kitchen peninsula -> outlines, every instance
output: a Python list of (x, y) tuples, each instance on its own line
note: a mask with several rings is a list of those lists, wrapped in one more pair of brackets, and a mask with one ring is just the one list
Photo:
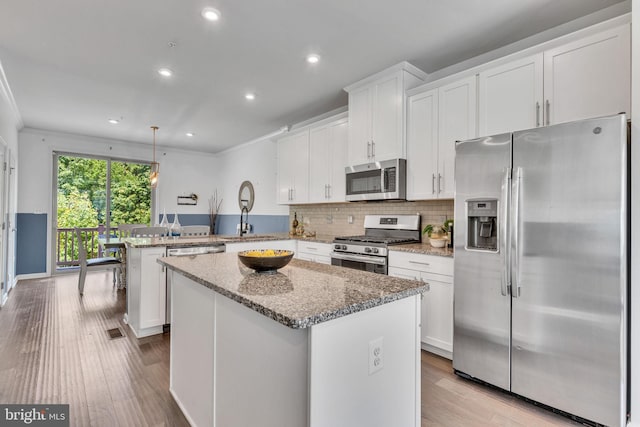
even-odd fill
[(420, 426), (420, 294), (429, 287), (423, 282), (401, 279), (294, 259), (275, 274), (259, 274), (241, 264), (234, 252), (183, 257), (163, 257), (157, 261), (169, 269), (172, 286), (172, 316), (170, 370), (170, 391), (193, 426), (355, 426)]

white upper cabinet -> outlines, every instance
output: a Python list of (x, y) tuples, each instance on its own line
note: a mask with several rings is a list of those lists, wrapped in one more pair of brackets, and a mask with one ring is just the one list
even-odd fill
[(456, 141), (469, 139), (477, 136), (477, 90), (476, 75), (455, 81), (437, 88), (411, 95), (408, 100), (407, 161), (407, 199), (412, 200), (448, 198), (454, 198), (454, 179), (455, 145)]
[(630, 42), (629, 25), (591, 35), (560, 46), (479, 73), (479, 134), (483, 136), (519, 130), (630, 111)]
[(407, 199), (412, 200), (437, 198), (435, 178), (438, 170), (438, 89), (434, 89), (408, 97), (407, 153)]
[(309, 130), (279, 139), (277, 147), (278, 165), (278, 203), (285, 204), (304, 203), (308, 201), (309, 153)]
[(545, 124), (553, 124), (576, 120), (625, 112), (630, 113), (630, 57), (630, 25), (625, 25), (590, 36), (544, 52)]
[(345, 169), (347, 158), (348, 120), (344, 118), (310, 130), (309, 149), (309, 203), (345, 202)]
[(415, 86), (426, 78), (426, 74), (410, 64), (404, 62), (345, 88), (349, 95), (348, 165), (353, 165), (404, 157), (405, 90)]
[(479, 91), (479, 136), (491, 135), (536, 127), (541, 125), (543, 117), (543, 54), (539, 53), (480, 73), (478, 79)]
[(440, 87), (438, 91), (439, 116), (438, 121), (438, 168), (437, 175), (431, 179), (435, 181), (435, 187), (438, 198), (454, 198), (454, 179), (455, 145), (456, 141), (466, 140), (477, 136), (477, 89), (476, 76), (474, 75)]

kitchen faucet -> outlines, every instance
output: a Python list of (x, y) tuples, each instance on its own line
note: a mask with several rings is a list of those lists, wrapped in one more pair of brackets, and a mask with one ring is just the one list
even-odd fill
[[(241, 210), (240, 221), (240, 226), (239, 235), (241, 236), (246, 233), (247, 233), (248, 223), (248, 215), (247, 202), (249, 201), (243, 200), (242, 199), (243, 205), (243, 206)], [(243, 222), (243, 215), (245, 216), (245, 220)]]

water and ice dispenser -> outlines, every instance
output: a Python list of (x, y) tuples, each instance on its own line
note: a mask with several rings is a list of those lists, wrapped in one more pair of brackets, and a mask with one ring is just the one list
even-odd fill
[(497, 199), (493, 199), (477, 200), (467, 201), (467, 222), (468, 226), (467, 235), (467, 249), (493, 251), (497, 251), (497, 246), (498, 220), (497, 216), (498, 208), (498, 203)]

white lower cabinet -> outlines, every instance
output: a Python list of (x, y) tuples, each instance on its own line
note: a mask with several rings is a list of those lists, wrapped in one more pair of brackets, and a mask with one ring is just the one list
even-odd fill
[(162, 247), (136, 248), (127, 248), (127, 322), (136, 337), (139, 338), (162, 333), (166, 318), (166, 276), (164, 267), (155, 261), (159, 258), (165, 256), (166, 248)]
[(294, 258), (330, 265), (331, 263), (331, 254), (332, 248), (330, 244), (326, 243), (317, 242), (297, 241), (297, 250)]
[(429, 284), (429, 289), (423, 294), (421, 318), (421, 334), (422, 348), (426, 350), (452, 360), (453, 344), (453, 258), (395, 251), (391, 250), (389, 254), (389, 265), (388, 272), (389, 276), (423, 281)]

